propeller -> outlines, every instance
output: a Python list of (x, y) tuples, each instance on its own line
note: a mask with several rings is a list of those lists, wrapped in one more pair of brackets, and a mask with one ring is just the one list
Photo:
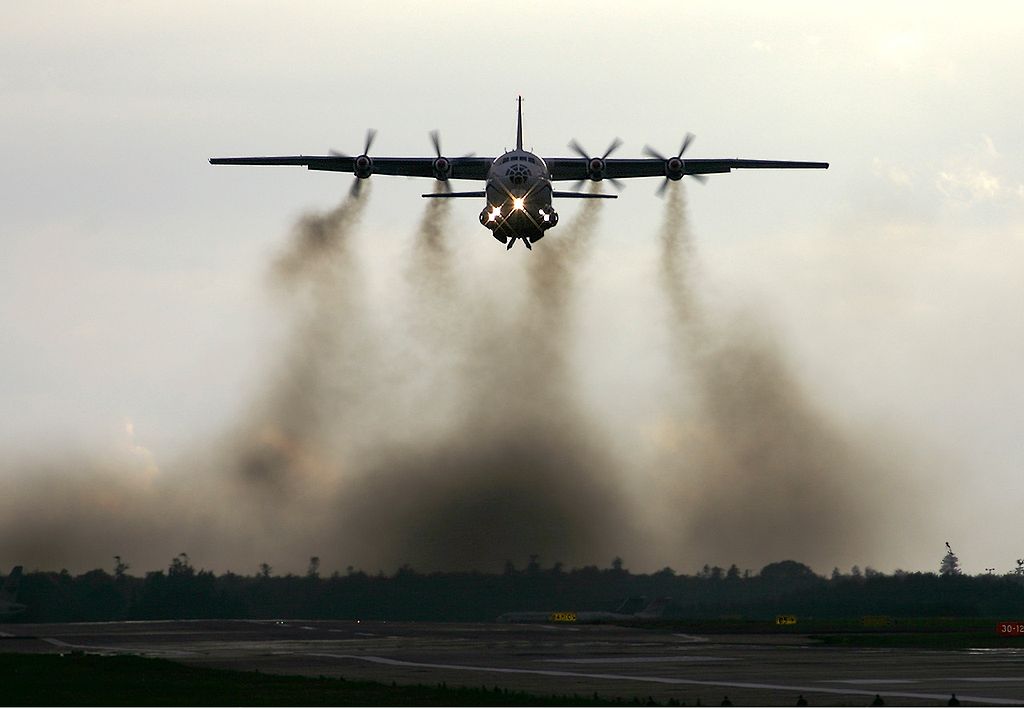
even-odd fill
[[(449, 181), (453, 165), (450, 159), (443, 156), (441, 148), (439, 131), (435, 129), (429, 133), (436, 157), (433, 161), (432, 166), (435, 179), (442, 184), (443, 191), (447, 192), (451, 192), (451, 186)], [(474, 157), (475, 153), (471, 152), (461, 156), (464, 158)]]
[[(649, 156), (661, 160), (665, 163), (666, 179), (655, 193), (662, 197), (670, 181), (679, 181), (684, 175), (684, 162), (681, 158), (696, 136), (691, 133), (686, 133), (679, 151), (675, 157), (666, 157), (646, 144), (642, 151)], [(706, 184), (708, 176), (700, 174), (690, 174), (688, 175), (702, 184)]]
[(613, 152), (621, 146), (622, 142), (617, 136), (610, 144), (603, 155), (599, 157), (590, 155), (574, 138), (567, 146), (587, 161), (587, 177), (580, 180), (573, 186), (577, 192), (588, 179), (597, 182), (604, 180), (611, 182), (619, 192), (625, 187), (622, 182), (615, 178), (605, 176), (604, 172), (606, 167), (605, 160)]
[[(353, 196), (358, 196), (360, 192), (362, 180), (367, 179), (372, 173), (372, 159), (368, 154), (370, 150), (377, 133), (376, 129), (371, 128), (367, 132), (363, 152), (358, 156), (354, 158), (353, 170), (357, 180), (353, 183), (350, 193)], [(335, 150), (330, 150), (330, 155), (338, 157), (351, 157), (348, 155)]]
[(430, 132), (430, 138), (435, 151), (436, 157), (433, 163), (433, 168), (435, 179), (440, 182), (444, 192), (451, 192), (451, 186), (448, 180), (450, 175), (451, 167), (451, 162), (442, 155), (439, 131), (436, 129)]

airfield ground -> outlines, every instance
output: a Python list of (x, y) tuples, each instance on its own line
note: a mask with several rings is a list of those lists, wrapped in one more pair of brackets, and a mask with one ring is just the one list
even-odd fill
[(200, 621), (0, 625), (0, 652), (132, 654), (169, 659), (188, 665), (268, 673), (334, 677), (401, 685), (494, 686), (537, 694), (597, 694), (606, 699), (677, 701), (688, 704), (718, 705), (726, 695), (734, 705), (794, 705), (801, 694), (812, 705), (868, 705), (877, 693), (890, 705), (944, 705), (953, 692), (964, 705), (1024, 705), (1024, 646), (947, 649), (886, 646), (863, 647), (826, 645), (814, 637), (798, 634), (701, 634), (601, 625), (530, 625), (307, 621)]

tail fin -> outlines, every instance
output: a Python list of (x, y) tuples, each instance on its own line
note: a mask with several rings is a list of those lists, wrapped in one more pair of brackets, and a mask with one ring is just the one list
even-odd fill
[(517, 129), (516, 150), (523, 150), (522, 133), (522, 97), (519, 95), (518, 100)]
[(671, 601), (671, 598), (665, 597), (656, 599), (641, 611), (636, 613), (635, 617), (654, 618), (661, 617), (664, 613)]
[(0, 598), (14, 602), (16, 598), (22, 574), (23, 567), (19, 565), (14, 567), (9, 575), (8, 575), (0, 592)]

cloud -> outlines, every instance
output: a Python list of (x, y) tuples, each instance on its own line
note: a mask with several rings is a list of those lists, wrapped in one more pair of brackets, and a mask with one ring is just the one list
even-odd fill
[(1008, 175), (1009, 167), (990, 135), (982, 134), (975, 142), (947, 158), (935, 174), (934, 186), (949, 202), (959, 206), (969, 206), (977, 204), (999, 202), (1019, 198), (1022, 192), (1022, 185)]

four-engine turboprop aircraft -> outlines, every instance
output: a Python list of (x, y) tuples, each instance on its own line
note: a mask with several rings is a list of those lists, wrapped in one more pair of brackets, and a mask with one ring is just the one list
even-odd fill
[[(518, 97), (516, 148), (497, 157), (446, 157), (442, 155), (438, 131), (431, 133), (436, 157), (372, 157), (368, 154), (375, 135), (373, 130), (368, 132), (363, 153), (356, 157), (335, 153), (324, 156), (238, 157), (209, 159), (211, 164), (256, 165), (300, 165), (312, 170), (351, 172), (357, 178), (352, 191), (358, 193), (360, 182), (374, 174), (435, 178), (441, 185), (442, 191), (421, 196), (431, 198), (486, 198), (486, 205), (480, 214), (480, 223), (510, 249), (519, 238), (528, 249), (558, 223), (558, 215), (552, 204), (552, 198), (613, 198), (617, 195), (578, 191), (585, 181), (600, 182), (606, 179), (618, 187), (618, 179), (644, 177), (663, 177), (665, 181), (658, 191), (659, 196), (670, 181), (677, 181), (687, 174), (703, 182), (708, 174), (727, 173), (734, 169), (795, 168), (825, 169), (829, 163), (814, 162), (732, 159), (682, 159), (694, 136), (687, 134), (677, 155), (666, 157), (646, 145), (644, 151), (648, 158), (608, 158), (622, 143), (617, 137), (602, 156), (591, 156), (574, 139), (568, 146), (580, 156), (543, 158), (522, 148), (522, 100)], [(481, 191), (453, 192), (448, 184), (453, 179), (483, 180), (486, 187)], [(576, 179), (575, 191), (553, 190), (552, 182)]]

